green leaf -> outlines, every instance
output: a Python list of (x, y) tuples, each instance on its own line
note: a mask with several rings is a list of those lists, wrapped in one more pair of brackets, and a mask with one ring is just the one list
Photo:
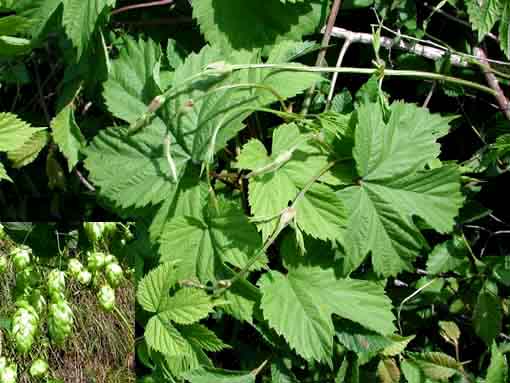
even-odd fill
[(46, 145), (49, 141), (49, 135), (47, 131), (44, 130), (40, 131), (36, 131), (29, 140), (25, 142), (22, 146), (12, 151), (8, 151), (8, 157), (12, 162), (12, 166), (15, 168), (20, 168), (27, 165), (31, 163), (36, 159), (40, 152)]
[(393, 334), (387, 337), (391, 342), (391, 344), (385, 347), (381, 353), (382, 355), (387, 356), (396, 356), (402, 353), (406, 349), (408, 345), (415, 337), (415, 335), (406, 336), (406, 337), (397, 334)]
[(159, 46), (151, 40), (145, 41), (141, 39), (137, 41), (128, 37), (123, 40), (125, 44), (120, 50), (118, 58), (111, 61), (110, 71), (108, 75), (108, 79), (103, 86), (103, 96), (109, 111), (115, 116), (129, 123), (135, 122), (141, 115), (147, 111), (147, 105), (159, 92), (156, 86), (159, 80), (159, 72), (161, 56), (161, 50)]
[(173, 326), (165, 313), (160, 313), (150, 318), (146, 326), (144, 336), (149, 347), (164, 354), (172, 356), (178, 356), (189, 352), (189, 345), (177, 329)]
[(205, 326), (200, 324), (195, 323), (190, 325), (184, 326), (180, 326), (179, 329), (184, 338), (191, 344), (204, 350), (211, 352), (217, 352), (229, 347), (218, 338), (215, 333), (210, 330)]
[(164, 307), (169, 298), (169, 290), (177, 281), (175, 270), (175, 263), (171, 262), (167, 262), (150, 271), (139, 283), (137, 291), (137, 300), (144, 309), (149, 312), (159, 312), (163, 306)]
[(299, 383), (299, 381), (294, 374), (290, 369), (286, 367), (282, 359), (278, 359), (271, 363), (271, 377), (272, 383)]
[(440, 331), (440, 335), (447, 341), (453, 344), (458, 344), (461, 333), (459, 328), (455, 322), (451, 321), (439, 321)]
[(24, 145), (37, 131), (45, 130), (47, 128), (33, 128), (27, 123), (21, 120), (14, 114), (13, 113), (0, 113), (0, 151), (12, 151), (17, 149)]
[[(239, 0), (198, 0), (193, 2), (193, 16), (198, 22), (201, 30), (207, 41), (216, 46), (220, 46), (226, 52), (233, 50), (261, 48), (273, 45), (284, 40), (301, 40), (304, 35), (312, 33), (323, 24), (329, 2), (314, 0), (297, 4), (283, 4), (278, 0), (265, 0), (263, 8), (257, 3), (249, 3)], [(257, 28), (264, 24), (264, 28)]]
[(85, 1), (81, 0), (65, 0), (62, 22), (65, 28), (67, 34), (76, 48), (77, 52), (77, 60), (79, 60), (85, 50), (86, 50), (90, 43), (91, 38), (95, 30), (100, 15), (107, 6), (112, 5), (112, 0), (89, 0)]
[(23, 55), (29, 53), (32, 49), (30, 40), (23, 38), (8, 36), (0, 36), (0, 57), (10, 57)]
[(501, 14), (502, 0), (465, 0), (470, 21), (474, 29), (478, 31), (478, 40), (480, 41), (484, 38), (486, 34), (490, 32), (496, 22), (500, 18)]
[(479, 293), (473, 313), (473, 323), (475, 332), (488, 346), (492, 344), (493, 340), (501, 333), (503, 314), (500, 300), (493, 290), (486, 285), (483, 286)]
[(446, 354), (439, 352), (426, 352), (419, 354), (410, 354), (414, 362), (423, 372), (425, 376), (433, 380), (446, 381), (451, 377), (462, 370), (462, 365), (452, 357)]
[[(236, 166), (251, 169), (257, 174), (259, 169), (270, 164), (274, 164), (272, 171), (268, 170), (250, 178), (249, 185), (249, 200), (254, 216), (271, 219), (270, 221), (259, 225), (264, 238), (269, 237), (277, 223), (278, 215), (314, 177), (318, 176), (328, 163), (328, 158), (319, 147), (307, 141), (307, 137), (300, 133), (299, 129), (294, 123), (278, 127), (273, 134), (273, 142), (272, 153), (269, 157), (262, 144), (254, 140), (249, 141), (243, 148), (238, 159)], [(296, 221), (299, 229), (316, 238), (323, 239), (339, 239), (345, 223), (345, 214), (343, 204), (330, 187), (324, 184), (316, 182), (303, 196), (296, 205)], [(277, 160), (288, 151), (292, 152), (291, 159), (281, 165)]]
[(404, 376), (408, 383), (425, 383), (425, 377), (424, 377), (422, 372), (418, 366), (412, 361), (406, 359), (401, 362), (401, 369)]
[(391, 302), (384, 294), (383, 289), (374, 283), (370, 282), (350, 279), (338, 279), (332, 269), (324, 270), (318, 267), (302, 267), (291, 270), (286, 276), (276, 271), (272, 271), (263, 275), (259, 282), (262, 294), (261, 307), (265, 317), (278, 334), (282, 335), (296, 352), (308, 360), (326, 361), (330, 360), (332, 351), (334, 330), (331, 318), (332, 314), (351, 320), (379, 333), (388, 334), (395, 330), (393, 323), (394, 317), (391, 311)]
[(437, 158), (440, 152), (440, 146), (437, 139), (447, 134), (449, 130), (449, 122), (453, 119), (431, 114), (426, 108), (419, 108), (414, 105), (400, 102), (396, 102), (391, 105), (391, 117), (387, 123), (383, 122), (382, 112), (378, 104), (363, 104), (357, 109), (358, 123), (355, 132), (355, 145), (353, 152), (359, 176), (366, 181), (373, 181), (391, 179), (411, 174), (415, 171), (423, 169), (427, 162)]
[(176, 69), (172, 86), (176, 89), (186, 88), (168, 102), (163, 109), (163, 117), (166, 122), (171, 125), (176, 138), (188, 154), (196, 161), (207, 159), (218, 150), (224, 147), (227, 141), (236, 135), (245, 126), (242, 122), (249, 113), (240, 109), (252, 102), (245, 97), (237, 96), (235, 91), (223, 90), (209, 92), (213, 85), (227, 85), (231, 81), (223, 81), (225, 76), (200, 78), (196, 81), (186, 86), (186, 80), (203, 72), (206, 65), (227, 59), (215, 48), (206, 45), (198, 54), (192, 53), (186, 59), (183, 65)]
[(31, 24), (29, 19), (16, 15), (5, 16), (0, 18), (0, 35), (14, 35), (27, 32), (29, 29)]
[(79, 153), (85, 144), (85, 139), (80, 130), (74, 118), (74, 112), (72, 104), (68, 104), (55, 116), (51, 122), (52, 135), (55, 142), (67, 160), (69, 170), (71, 171), (79, 161)]
[(187, 380), (192, 383), (255, 383), (255, 375), (249, 372), (234, 371), (212, 368), (200, 368), (202, 369), (193, 370), (182, 375)]
[(207, 204), (207, 197), (209, 192), (207, 183), (200, 179), (200, 175), (198, 170), (190, 165), (188, 167), (176, 188), (172, 190), (170, 194), (166, 196), (165, 200), (154, 217), (149, 230), (152, 239), (156, 241), (163, 231), (165, 225), (170, 219), (180, 216), (186, 216), (201, 219), (203, 218), (203, 210)]
[(335, 323), (335, 330), (336, 336), (341, 344), (349, 350), (358, 354), (365, 353), (375, 353), (389, 346), (393, 343), (390, 339), (374, 331), (369, 330), (355, 323), (345, 320), (337, 320)]
[(14, 181), (9, 177), (3, 164), (0, 161), (0, 181), (2, 180), (6, 180), (12, 182)]
[[(217, 271), (221, 269), (221, 263), (228, 263), (241, 269), (250, 258), (254, 256), (262, 246), (262, 241), (256, 230), (255, 226), (249, 222), (242, 209), (234, 203), (219, 200), (218, 211), (214, 211), (215, 207), (211, 207), (203, 219), (184, 216), (172, 218), (166, 225), (159, 241), (160, 245), (161, 263), (171, 260), (178, 261), (177, 272), (178, 278), (197, 278), (203, 282), (215, 280)], [(262, 260), (253, 266), (254, 270), (259, 269), (266, 261)]]
[(385, 358), (380, 360), (377, 369), (377, 375), (381, 383), (398, 383), (400, 380), (400, 371), (394, 359), (389, 358)]
[(180, 89), (177, 95), (171, 98), (162, 109), (162, 118), (170, 126), (179, 143), (195, 161), (211, 160), (213, 155), (219, 150), (244, 127), (243, 120), (252, 113), (252, 109), (269, 104), (277, 100), (275, 93), (283, 99), (292, 97), (308, 88), (320, 78), (317, 74), (260, 69), (243, 70), (223, 76), (203, 75), (191, 83), (187, 80), (202, 73), (207, 65), (224, 61), (230, 64), (241, 64), (260, 63), (259, 53), (235, 52), (225, 57), (216, 47), (205, 46), (198, 54), (191, 54), (175, 72), (172, 86), (174, 90)]
[[(90, 172), (92, 181), (98, 185), (103, 196), (124, 208), (133, 206), (138, 207), (159, 203), (176, 190), (176, 183), (173, 172), (164, 152), (164, 139), (169, 130), (159, 117), (155, 116), (150, 123), (134, 136), (129, 136), (126, 128), (110, 128), (100, 132), (89, 147), (84, 152), (87, 157), (84, 164)], [(146, 42), (142, 40), (137, 42), (128, 38), (125, 49), (121, 50), (120, 57), (112, 62), (110, 75), (104, 86), (103, 95), (109, 110), (117, 117), (128, 122), (135, 122), (147, 109), (147, 103), (160, 92), (158, 87), (159, 69), (161, 52), (159, 46), (150, 41)], [(176, 169), (178, 182), (189, 158), (170, 133), (170, 152)]]
[(502, 10), (501, 20), (499, 24), (499, 34), (500, 46), (503, 51), (506, 55), (506, 57), (510, 59), (510, 1), (505, 1), (503, 7), (503, 12)]
[(460, 176), (456, 166), (447, 166), (424, 171), (425, 164), (439, 155), (439, 147), (436, 140), (447, 132), (449, 119), (431, 115), (424, 109), (407, 104), (395, 103), (391, 106), (391, 116), (388, 123), (384, 123), (378, 104), (364, 104), (358, 108), (358, 124), (356, 128), (353, 153), (360, 178), (355, 186), (348, 187), (339, 192), (339, 196), (347, 206), (350, 213), (345, 234), (345, 272), (347, 273), (357, 268), (363, 261), (369, 252), (372, 256), (372, 263), (376, 272), (384, 276), (396, 275), (403, 270), (410, 270), (412, 262), (424, 244), (424, 240), (412, 218), (420, 217), (431, 227), (442, 233), (450, 231), (454, 225), (454, 220), (463, 201), (460, 191)]
[(204, 318), (213, 310), (214, 304), (211, 299), (204, 290), (192, 288), (183, 288), (176, 292), (173, 296), (169, 298), (165, 304), (165, 312), (168, 318), (176, 323), (183, 324), (191, 324)]
[(461, 273), (470, 266), (468, 256), (468, 249), (464, 240), (460, 235), (454, 235), (451, 239), (439, 244), (434, 247), (427, 260), (427, 272), (431, 274), (436, 274), (445, 273), (451, 271)]
[(491, 347), (491, 359), (490, 364), (487, 371), (486, 382), (489, 383), (504, 383), (508, 382), (508, 364), (505, 356), (499, 349), (496, 343), (494, 342)]
[[(127, 127), (108, 128), (101, 131), (84, 151), (86, 156), (85, 165), (90, 173), (90, 178), (100, 189), (102, 195), (124, 209), (131, 206), (141, 207), (151, 204), (156, 204), (160, 202), (173, 192), (176, 186), (171, 169), (164, 155), (163, 141), (167, 129), (160, 119), (156, 118), (141, 132), (133, 136), (129, 136)], [(178, 179), (183, 171), (188, 158), (182, 151), (181, 147), (172, 140), (171, 151), (177, 169)]]

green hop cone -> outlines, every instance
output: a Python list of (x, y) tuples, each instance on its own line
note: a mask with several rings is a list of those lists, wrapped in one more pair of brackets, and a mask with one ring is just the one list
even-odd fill
[(112, 287), (118, 287), (120, 284), (123, 278), (123, 271), (120, 265), (119, 264), (114, 262), (107, 265), (105, 271), (107, 280)]
[(71, 277), (76, 278), (83, 269), (84, 268), (82, 264), (78, 259), (74, 258), (73, 258), (69, 261), (68, 265), (68, 269), (67, 269), (70, 276), (73, 276)]
[(71, 334), (74, 321), (73, 313), (68, 303), (64, 299), (57, 302), (50, 304), (49, 308), (48, 325), (49, 333), (52, 340), (57, 344), (62, 344), (69, 335)]
[(32, 377), (43, 377), (47, 372), (49, 368), (48, 364), (45, 360), (41, 359), (36, 359), (32, 364), (29, 372)]
[(0, 357), (0, 373), (1, 373), (3, 369), (7, 366), (7, 359), (4, 357)]
[(108, 312), (112, 311), (115, 305), (115, 292), (113, 288), (108, 285), (104, 285), (99, 289), (98, 294), (97, 294), (100, 306), (106, 311)]
[(106, 254), (104, 260), (104, 262), (105, 266), (106, 266), (111, 263), (117, 263), (117, 260), (115, 256), (111, 254)]
[(106, 239), (112, 236), (117, 230), (115, 222), (87, 222), (83, 224), (84, 230), (88, 238), (91, 242), (95, 243), (101, 240)]
[(65, 273), (57, 269), (54, 269), (48, 274), (47, 283), (48, 292), (53, 301), (58, 301), (64, 298), (65, 285)]
[(35, 309), (25, 301), (18, 301), (19, 308), (14, 312), (13, 320), (12, 331), (18, 352), (25, 354), (31, 349), (37, 332), (39, 317)]
[(0, 371), (0, 383), (16, 383), (17, 377), (17, 365), (13, 363), (11, 363)]
[(91, 281), (92, 277), (92, 274), (87, 270), (82, 270), (77, 276), (77, 280), (83, 285), (89, 285)]
[(47, 302), (45, 298), (40, 289), (36, 289), (31, 292), (31, 293), (29, 297), (29, 302), (34, 308), (39, 315), (42, 311), (43, 311), (46, 306)]
[(90, 252), (92, 253), (88, 253), (87, 264), (88, 269), (93, 272), (97, 271), (101, 269), (105, 266), (106, 262), (106, 256), (104, 253), (100, 252)]
[(4, 273), (7, 269), (7, 258), (5, 256), (1, 255), (0, 256), (0, 274)]
[(24, 269), (30, 264), (31, 260), (31, 255), (32, 251), (29, 247), (25, 246), (21, 246), (16, 248), (11, 252), (11, 258), (16, 270), (18, 271), (22, 271)]

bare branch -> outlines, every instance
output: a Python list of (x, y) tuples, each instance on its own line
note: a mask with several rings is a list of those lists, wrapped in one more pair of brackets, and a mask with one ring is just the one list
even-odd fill
[(500, 86), (498, 81), (495, 75), (491, 72), (489, 63), (486, 55), (484, 50), (479, 47), (475, 47), (473, 53), (478, 57), (479, 61), (483, 64), (482, 69), (488, 84), (496, 93), (495, 98), (501, 110), (510, 121), (510, 103)]
[[(469, 63), (465, 58), (457, 54), (452, 54), (446, 50), (438, 49), (440, 48), (431, 47), (416, 43), (410, 43), (403, 40), (392, 39), (387, 37), (381, 36), (380, 39), (380, 45), (388, 49), (392, 48), (396, 48), (407, 51), (426, 58), (434, 60), (438, 60), (444, 56), (448, 56), (452, 65), (463, 67), (467, 67)], [(373, 35), (369, 33), (357, 32), (350, 31), (346, 29), (338, 27), (333, 27), (331, 34), (334, 37), (349, 40), (354, 43), (372, 44), (373, 39)]]

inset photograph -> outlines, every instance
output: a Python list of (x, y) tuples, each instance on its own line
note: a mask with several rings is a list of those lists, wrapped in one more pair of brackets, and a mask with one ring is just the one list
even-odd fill
[(67, 224), (53, 223), (25, 223), (3, 222), (0, 227), (0, 383), (52, 382), (56, 383), (127, 383), (136, 381), (134, 369), (134, 292), (133, 271), (130, 267), (125, 245), (132, 239), (130, 225), (111, 222), (91, 222)]

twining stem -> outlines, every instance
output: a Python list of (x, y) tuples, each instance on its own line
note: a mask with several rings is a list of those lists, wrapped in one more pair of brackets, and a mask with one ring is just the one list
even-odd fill
[(218, 284), (222, 287), (216, 288), (215, 296), (219, 296), (236, 282), (247, 274), (252, 266), (260, 259), (274, 242), (279, 235), (289, 224), (295, 220), (297, 211), (296, 207), (301, 198), (303, 198), (306, 192), (308, 192), (313, 185), (320, 177), (340, 160), (333, 160), (327, 164), (313, 177), (306, 184), (296, 196), (289, 207), (283, 209), (280, 213), (275, 215), (280, 217), (277, 225), (270, 236), (265, 242), (261, 249), (249, 260), (242, 270), (239, 271), (234, 277), (229, 280), (223, 281), (219, 281)]
[(401, 316), (401, 312), (403, 307), (408, 301), (412, 299), (419, 294), (425, 289), (437, 281), (437, 278), (435, 278), (426, 283), (411, 294), (404, 299), (400, 304), (397, 311), (397, 323), (399, 330), (399, 332), (403, 335), (400, 318)]
[[(208, 65), (202, 72), (197, 73), (186, 79), (175, 87), (168, 90), (154, 99), (149, 106), (147, 111), (129, 126), (128, 130), (128, 134), (134, 134), (146, 125), (155, 112), (172, 97), (184, 91), (194, 81), (206, 76), (225, 77), (236, 71), (242, 70), (259, 69), (275, 69), (280, 71), (299, 72), (326, 73), (346, 73), (372, 75), (375, 74), (387, 76), (419, 78), (442, 81), (468, 87), (496, 96), (497, 92), (489, 87), (463, 79), (436, 73), (411, 70), (404, 70), (384, 69), (382, 74), (380, 68), (335, 67), (314, 67), (302, 65), (280, 64), (240, 64), (232, 65), (222, 62)], [(231, 84), (230, 87), (235, 87), (235, 84)], [(248, 84), (239, 84), (244, 86)], [(265, 88), (268, 86), (261, 86)]]
[[(277, 69), (286, 71), (324, 73), (346, 73), (371, 75), (377, 72), (377, 70), (373, 68), (341, 67), (320, 67), (300, 66), (280, 64), (248, 64), (244, 65), (232, 65), (232, 70), (255, 69)], [(486, 86), (477, 83), (462, 79), (437, 73), (409, 70), (404, 70), (384, 69), (384, 75), (390, 77), (402, 77), (419, 78), (442, 81), (472, 88), (495, 96), (496, 92), (492, 89)]]
[[(332, 79), (329, 92), (326, 103), (326, 110), (329, 109), (331, 102), (333, 98), (336, 84), (339, 74), (338, 72), (335, 72)], [(348, 37), (344, 42), (338, 57), (336, 65), (337, 68), (342, 66), (342, 63), (346, 53), (348, 49), (352, 42)]]

